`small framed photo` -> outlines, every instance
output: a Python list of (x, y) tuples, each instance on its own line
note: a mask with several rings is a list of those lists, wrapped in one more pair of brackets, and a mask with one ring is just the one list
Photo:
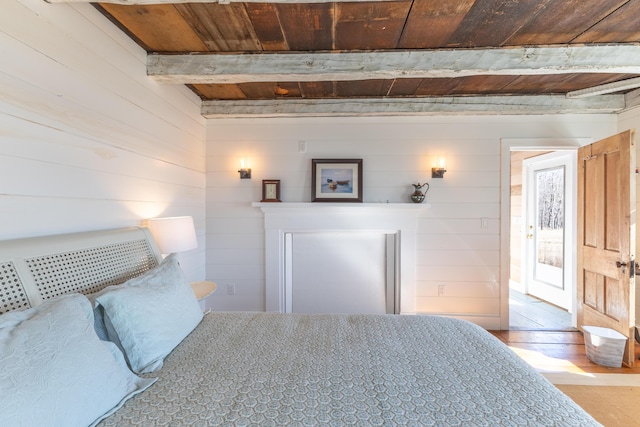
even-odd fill
[(312, 185), (311, 198), (312, 202), (363, 202), (362, 163), (362, 159), (312, 159)]
[(262, 198), (261, 202), (280, 202), (280, 180), (268, 179), (270, 180), (262, 180)]

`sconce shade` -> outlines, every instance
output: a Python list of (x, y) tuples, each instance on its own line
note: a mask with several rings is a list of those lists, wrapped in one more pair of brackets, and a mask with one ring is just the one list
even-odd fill
[(177, 217), (157, 218), (149, 219), (147, 225), (155, 240), (162, 254), (168, 254), (185, 251), (197, 248), (197, 240), (192, 216), (183, 216)]

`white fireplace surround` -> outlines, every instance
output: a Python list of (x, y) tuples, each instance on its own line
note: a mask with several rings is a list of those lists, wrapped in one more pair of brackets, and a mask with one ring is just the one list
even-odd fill
[(416, 274), (416, 239), (417, 217), (421, 210), (429, 206), (425, 204), (393, 203), (252, 203), (253, 207), (260, 208), (264, 213), (265, 247), (266, 310), (274, 312), (286, 312), (285, 288), (286, 284), (285, 257), (285, 236), (290, 233), (315, 233), (345, 231), (369, 231), (378, 233), (395, 234), (399, 243), (396, 264), (399, 270), (397, 288), (396, 292), (399, 296), (399, 314), (414, 314), (416, 310), (415, 286)]

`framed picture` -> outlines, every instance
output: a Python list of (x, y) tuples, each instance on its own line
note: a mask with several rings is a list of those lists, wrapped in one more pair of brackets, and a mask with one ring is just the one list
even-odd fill
[(262, 180), (262, 198), (261, 202), (280, 202), (280, 180), (275, 180), (272, 179), (268, 180)]
[(362, 159), (312, 159), (312, 185), (311, 198), (312, 202), (363, 202), (362, 168)]

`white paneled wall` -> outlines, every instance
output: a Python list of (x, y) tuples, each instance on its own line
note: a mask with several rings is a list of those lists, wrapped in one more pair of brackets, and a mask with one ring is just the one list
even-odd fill
[(636, 133), (636, 141), (638, 137), (638, 132), (640, 132), (640, 106), (620, 114), (618, 117), (618, 132), (622, 132), (629, 129), (635, 129)]
[[(311, 158), (362, 158), (364, 165), (364, 202), (408, 202), (413, 183), (428, 181), (431, 185), (426, 200), (431, 206), (418, 219), (417, 264), (417, 311), (423, 313), (446, 313), (470, 319), (494, 328), (500, 315), (500, 138), (553, 138), (588, 137), (596, 139), (616, 133), (616, 115), (557, 115), (552, 116), (473, 116), (283, 119), (238, 119), (208, 120), (207, 129), (207, 277), (218, 282), (219, 290), (213, 297), (215, 308), (223, 310), (264, 310), (264, 246), (262, 213), (249, 203), (261, 200), (261, 179), (280, 179), (283, 202), (310, 202)], [(431, 168), (439, 157), (446, 157), (445, 179), (431, 179)], [(253, 179), (240, 181), (238, 171), (242, 157), (251, 163)], [(306, 152), (298, 153), (299, 141), (306, 141)], [(228, 295), (227, 287), (235, 284), (235, 295)], [(482, 217), (488, 218), (488, 228), (481, 228)]]
[(184, 87), (160, 86), (145, 76), (146, 53), (129, 39), (91, 5), (49, 4), (41, 0), (3, 0), (0, 16), (0, 50), (3, 56), (0, 69), (0, 239), (140, 225), (143, 219), (156, 216), (191, 215), (195, 218), (200, 248), (181, 255), (183, 266), (192, 280), (204, 279), (205, 237), (205, 120), (200, 116), (200, 100)]

